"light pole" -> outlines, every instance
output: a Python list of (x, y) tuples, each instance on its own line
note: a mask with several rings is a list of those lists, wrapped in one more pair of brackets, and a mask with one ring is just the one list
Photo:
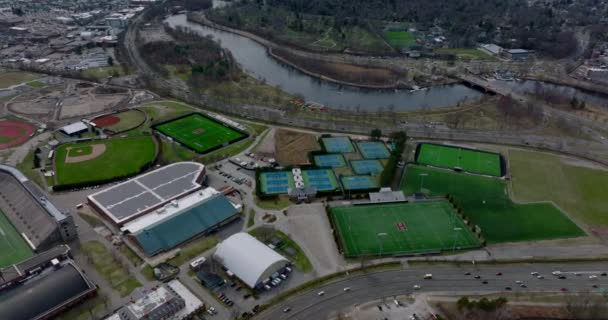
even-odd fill
[(422, 194), (422, 190), (424, 181), (424, 177), (428, 176), (428, 174), (426, 173), (420, 173), (419, 176), (421, 177), (421, 181), (419, 189), (419, 190)]
[(382, 256), (383, 250), (383, 241), (380, 240), (381, 235), (382, 237), (387, 236), (387, 233), (378, 233), (377, 236), (378, 241), (380, 245), (380, 249), (379, 256)]
[(454, 236), (453, 251), (454, 253), (456, 244), (457, 237), (459, 234), (459, 232), (457, 232), (462, 230), (462, 228), (458, 227), (456, 227), (452, 230), (454, 230)]

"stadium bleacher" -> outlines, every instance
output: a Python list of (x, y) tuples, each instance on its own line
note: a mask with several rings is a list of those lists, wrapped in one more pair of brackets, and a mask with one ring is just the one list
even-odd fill
[(26, 235), (36, 248), (45, 242), (53, 232), (57, 226), (53, 220), (32, 198), (28, 193), (14, 177), (6, 173), (0, 172), (0, 210), (5, 213), (18, 230), (26, 234)]

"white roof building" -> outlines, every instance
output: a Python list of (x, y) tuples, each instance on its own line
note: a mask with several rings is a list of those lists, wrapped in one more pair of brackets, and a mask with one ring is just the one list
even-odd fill
[(478, 48), (492, 55), (498, 55), (502, 52), (503, 48), (495, 44), (481, 44)]
[(87, 125), (82, 122), (79, 121), (65, 126), (61, 128), (61, 131), (68, 135), (71, 135), (88, 130), (88, 129)]
[(248, 286), (253, 288), (289, 263), (287, 259), (247, 233), (236, 233), (219, 244), (213, 257), (225, 267), (233, 273)]

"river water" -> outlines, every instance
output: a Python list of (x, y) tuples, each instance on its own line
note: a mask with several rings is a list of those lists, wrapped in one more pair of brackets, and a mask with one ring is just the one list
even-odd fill
[(354, 110), (377, 110), (382, 109), (387, 110), (393, 106), (395, 110), (414, 110), (428, 108), (437, 108), (454, 106), (465, 100), (481, 97), (483, 93), (460, 84), (456, 85), (437, 86), (421, 91), (411, 92), (407, 90), (371, 90), (338, 85), (317, 79), (280, 63), (268, 55), (264, 46), (246, 37), (196, 24), (187, 21), (186, 14), (169, 16), (166, 20), (171, 26), (180, 26), (187, 27), (205, 36), (210, 35), (215, 39), (220, 42), (222, 47), (230, 50), (235, 59), (247, 73), (258, 79), (263, 80), (268, 84), (279, 88), (288, 93), (302, 95), (306, 101), (319, 103), (329, 107)]
[[(229, 50), (245, 72), (258, 79), (291, 94), (300, 95), (308, 102), (319, 103), (332, 108), (352, 110), (416, 110), (437, 108), (452, 107), (462, 102), (484, 96), (482, 92), (460, 84), (437, 86), (431, 87), (426, 90), (411, 92), (407, 90), (387, 90), (367, 89), (338, 85), (309, 76), (289, 66), (280, 63), (268, 55), (265, 47), (250, 39), (239, 35), (211, 28), (187, 21), (186, 14), (168, 16), (165, 21), (171, 26), (179, 26), (186, 27), (204, 36), (211, 36), (220, 43), (222, 47)], [(608, 106), (608, 97), (586, 92), (570, 87), (534, 81), (516, 81), (506, 82), (500, 81), (502, 85), (511, 87), (520, 92), (532, 91), (536, 86), (541, 88), (569, 96), (573, 95), (580, 99), (599, 106)]]

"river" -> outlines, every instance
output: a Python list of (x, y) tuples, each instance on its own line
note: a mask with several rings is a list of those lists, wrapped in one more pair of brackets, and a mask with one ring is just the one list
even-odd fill
[[(245, 72), (256, 78), (293, 95), (301, 95), (308, 102), (319, 103), (331, 108), (350, 110), (390, 110), (401, 111), (451, 107), (463, 102), (483, 96), (482, 92), (460, 84), (435, 86), (419, 91), (411, 92), (407, 90), (387, 90), (367, 89), (338, 85), (309, 76), (289, 66), (280, 63), (268, 55), (265, 47), (250, 39), (242, 36), (208, 27), (187, 21), (185, 13), (168, 17), (165, 21), (171, 26), (180, 26), (189, 28), (203, 36), (211, 36), (220, 43), (222, 47), (229, 50)], [(531, 92), (537, 85), (546, 90), (569, 96), (575, 96), (580, 99), (599, 106), (608, 106), (608, 97), (587, 92), (570, 87), (535, 81), (513, 81), (509, 82), (499, 81), (502, 85), (511, 87), (520, 92)]]
[(236, 60), (247, 73), (269, 84), (291, 94), (298, 94), (304, 97), (306, 101), (319, 103), (334, 108), (357, 110), (374, 110), (394, 108), (394, 110), (412, 110), (448, 107), (454, 106), (463, 101), (480, 97), (483, 93), (463, 85), (449, 85), (432, 87), (425, 90), (413, 92), (406, 90), (376, 90), (364, 89), (347, 86), (341, 86), (328, 82), (319, 80), (278, 62), (267, 54), (265, 47), (250, 39), (239, 35), (211, 28), (187, 21), (185, 14), (169, 16), (166, 20), (171, 26), (180, 26), (187, 27), (204, 36), (210, 35), (221, 43), (221, 46), (229, 50)]

